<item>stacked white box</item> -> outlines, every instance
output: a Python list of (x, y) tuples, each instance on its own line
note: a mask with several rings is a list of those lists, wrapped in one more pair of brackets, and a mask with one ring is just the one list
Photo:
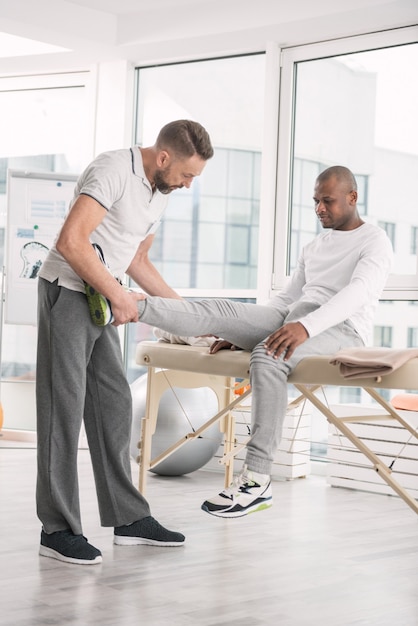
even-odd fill
[[(393, 478), (415, 498), (418, 498), (418, 444), (416, 439), (395, 420), (374, 420), (359, 422), (350, 422), (348, 425), (354, 434), (364, 441), (367, 446), (392, 469)], [(328, 444), (327, 482), (333, 486), (348, 488), (390, 495), (396, 495), (392, 488), (386, 483), (374, 469), (370, 461), (342, 435), (338, 433), (334, 427), (330, 426)], [(361, 415), (382, 415), (382, 410), (374, 407), (339, 405), (330, 407), (339, 417)], [(400, 415), (416, 429), (418, 426), (418, 413), (411, 411), (399, 411)]]
[(272, 477), (290, 479), (305, 477), (310, 474), (311, 468), (310, 456), (311, 436), (311, 415), (305, 407), (304, 413), (299, 409), (291, 409), (287, 411), (284, 422), (282, 438), (276, 453), (272, 470)]
[[(303, 409), (297, 408), (288, 410), (284, 421), (282, 437), (274, 459), (272, 471), (272, 478), (288, 480), (307, 476), (311, 472), (310, 459), (311, 425), (311, 415), (306, 405)], [(242, 462), (245, 457), (245, 446), (243, 445), (250, 435), (250, 424), (251, 396), (233, 412), (235, 422), (236, 443), (243, 446), (235, 456), (237, 470), (242, 467)], [(205, 465), (205, 469), (221, 470), (224, 466), (219, 463), (223, 453), (223, 444), (219, 449), (211, 461)]]

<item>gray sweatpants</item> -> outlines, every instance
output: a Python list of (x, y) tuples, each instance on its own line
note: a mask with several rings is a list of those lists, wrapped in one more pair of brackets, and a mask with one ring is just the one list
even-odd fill
[(76, 534), (82, 534), (77, 466), (77, 456), (80, 430), (83, 418), (93, 467), (102, 526), (118, 526), (128, 524), (150, 515), (149, 505), (132, 483), (129, 449), (132, 417), (132, 404), (130, 388), (125, 375), (117, 329), (112, 326), (98, 327), (91, 320), (85, 295), (39, 278), (38, 297), (38, 342), (36, 387), (37, 409), (38, 466), (37, 487), (37, 512), (46, 533), (70, 528)]
[(194, 302), (183, 300), (150, 297), (137, 303), (141, 321), (178, 335), (195, 336), (210, 334), (220, 337), (243, 349), (251, 351), (250, 368), (250, 380), (252, 388), (252, 435), (247, 446), (246, 463), (250, 469), (265, 474), (270, 474), (272, 461), (281, 437), (283, 423), (288, 402), (287, 393), (287, 377), (300, 360), (307, 356), (326, 354), (332, 354), (345, 347), (363, 345), (363, 341), (350, 322), (344, 322), (330, 328), (319, 335), (308, 339), (298, 347), (288, 361), (284, 361), (282, 357), (275, 359), (266, 353), (263, 343), (266, 338), (285, 323), (298, 320), (319, 306), (315, 304), (302, 303), (293, 307), (291, 311), (287, 309), (280, 310), (272, 307), (226, 300), (213, 299)]

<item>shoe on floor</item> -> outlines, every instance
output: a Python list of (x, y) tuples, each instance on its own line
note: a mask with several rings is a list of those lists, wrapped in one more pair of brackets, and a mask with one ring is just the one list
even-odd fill
[(128, 525), (121, 526), (114, 529), (114, 544), (119, 545), (149, 545), (169, 547), (180, 546), (184, 544), (185, 538), (183, 534), (165, 529), (153, 517), (149, 516)]
[(39, 553), (42, 556), (53, 558), (68, 563), (87, 565), (97, 564), (102, 562), (102, 556), (100, 551), (89, 543), (87, 539), (82, 535), (75, 535), (69, 530), (58, 531), (51, 534), (45, 533), (43, 529), (41, 532), (41, 543)]
[[(85, 291), (87, 298), (88, 305), (91, 317), (94, 323), (99, 326), (104, 326), (111, 323), (114, 319), (112, 314), (110, 301), (92, 287), (85, 282)], [(98, 244), (92, 244), (98, 257), (104, 266), (109, 269), (105, 260), (103, 252), (101, 248)]]
[(272, 506), (272, 492), (270, 476), (253, 472), (245, 466), (239, 475), (235, 477), (233, 482), (228, 488), (209, 500), (206, 500), (202, 505), (202, 510), (215, 516), (226, 518), (240, 517), (254, 512), (263, 510)]

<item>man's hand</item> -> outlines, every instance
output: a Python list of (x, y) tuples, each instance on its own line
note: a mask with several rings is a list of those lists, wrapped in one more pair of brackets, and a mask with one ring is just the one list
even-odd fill
[(222, 339), (217, 339), (210, 347), (209, 352), (210, 354), (214, 354), (221, 350), (229, 349), (232, 350), (237, 350), (238, 348), (234, 345), (227, 341)]
[(146, 299), (146, 294), (135, 291), (130, 291), (122, 290), (121, 295), (118, 299), (111, 302), (112, 313), (115, 318), (111, 325), (117, 326), (132, 322), (138, 322), (139, 320), (137, 304), (138, 301)]
[(264, 344), (266, 349), (266, 353), (273, 356), (274, 359), (278, 359), (281, 354), (285, 352), (284, 360), (287, 361), (291, 356), (296, 348), (306, 340), (309, 336), (304, 326), (299, 322), (292, 322), (284, 325), (279, 329), (270, 335), (266, 340)]

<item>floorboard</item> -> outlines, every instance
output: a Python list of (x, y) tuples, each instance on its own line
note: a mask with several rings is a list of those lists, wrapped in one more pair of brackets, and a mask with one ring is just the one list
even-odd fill
[[(148, 482), (148, 496), (154, 516), (163, 524), (186, 533), (186, 544), (183, 548), (125, 547), (112, 545), (112, 529), (100, 528), (93, 480), (88, 451), (81, 449), (79, 463), (84, 533), (103, 552), (103, 564), (87, 567), (65, 564), (38, 555), (40, 525), (35, 513), (34, 496), (37, 452), (31, 447), (9, 447), (0, 447), (0, 624), (10, 626), (61, 625), (104, 626), (257, 626), (261, 625), (298, 626), (411, 626), (418, 625), (418, 517), (398, 498), (331, 487), (319, 476), (274, 483), (274, 504), (272, 509), (234, 520), (224, 520), (213, 517), (200, 510), (200, 503), (222, 487), (223, 474), (200, 470), (184, 477), (161, 477), (151, 473)], [(135, 482), (138, 468), (133, 464)]]

